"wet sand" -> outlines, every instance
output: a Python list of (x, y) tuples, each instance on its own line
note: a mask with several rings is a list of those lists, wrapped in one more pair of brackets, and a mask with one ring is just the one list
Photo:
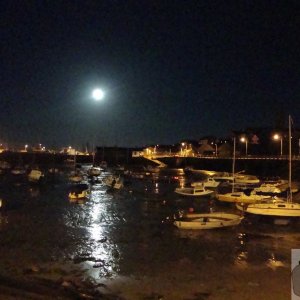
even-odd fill
[[(53, 186), (33, 187), (26, 184), (15, 186), (8, 190), (2, 186), (1, 190), (3, 199), (11, 202), (1, 211), (0, 236), (0, 299), (103, 299), (144, 300), (157, 299), (188, 300), (211, 299), (290, 299), (290, 250), (300, 246), (299, 225), (281, 227), (249, 221), (235, 228), (202, 232), (180, 231), (167, 221), (178, 207), (188, 207), (190, 203), (178, 198), (171, 192), (176, 184), (137, 180), (125, 190), (107, 194), (107, 189), (100, 184), (92, 187), (90, 200), (80, 205), (69, 202), (67, 198), (67, 183), (60, 182)], [(201, 201), (195, 206), (200, 210), (208, 206), (208, 200)], [(233, 210), (217, 204), (216, 209)]]
[(201, 264), (195, 263), (187, 258), (182, 259), (160, 269), (159, 272), (145, 271), (147, 267), (140, 265), (140, 273), (133, 276), (120, 276), (110, 279), (99, 279), (101, 284), (85, 279), (85, 273), (73, 267), (69, 269), (62, 263), (55, 264), (51, 263), (47, 264), (34, 265), (24, 270), (22, 274), (17, 274), (18, 270), (14, 270), (9, 276), (7, 271), (5, 277), (1, 277), (0, 290), (1, 299), (19, 299), (72, 299), (181, 299), (272, 299), (290, 299), (290, 269), (286, 266), (276, 268), (256, 266), (257, 267), (238, 266), (234, 268), (216, 265), (213, 259), (209, 258)]

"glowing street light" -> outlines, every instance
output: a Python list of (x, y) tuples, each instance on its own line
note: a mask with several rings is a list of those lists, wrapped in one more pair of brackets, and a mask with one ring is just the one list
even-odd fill
[(104, 95), (104, 91), (102, 90), (103, 89), (98, 88), (94, 89), (92, 93), (92, 97), (94, 100), (99, 101), (103, 99), (105, 94)]
[(215, 156), (218, 156), (218, 147), (217, 143), (213, 143), (213, 142), (210, 144), (215, 146)]
[(240, 140), (242, 143), (245, 143), (245, 154), (247, 157), (248, 151), (248, 142), (247, 138), (243, 137), (241, 137)]
[(274, 134), (273, 136), (273, 140), (277, 141), (280, 140), (280, 153), (281, 157), (283, 153), (283, 145), (282, 141), (283, 143), (282, 138), (282, 136), (278, 134)]
[(181, 144), (182, 148), (181, 146), (181, 155), (183, 156), (187, 156), (187, 143), (183, 142)]

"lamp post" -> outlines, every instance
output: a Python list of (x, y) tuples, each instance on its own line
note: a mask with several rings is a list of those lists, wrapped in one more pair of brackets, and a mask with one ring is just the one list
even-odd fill
[(276, 141), (280, 140), (280, 154), (282, 157), (283, 153), (283, 145), (282, 136), (278, 134), (274, 134), (273, 137), (274, 140)]
[(213, 143), (213, 142), (210, 144), (215, 146), (215, 156), (219, 155), (218, 154), (218, 147), (217, 143)]
[(242, 143), (245, 143), (245, 154), (247, 157), (248, 153), (248, 142), (247, 138), (243, 137), (241, 137), (240, 140)]
[[(186, 143), (182, 142), (181, 145), (182, 146), (181, 149), (181, 154), (182, 156), (186, 156), (186, 147), (187, 147)], [(185, 149), (182, 147), (186, 146)]]

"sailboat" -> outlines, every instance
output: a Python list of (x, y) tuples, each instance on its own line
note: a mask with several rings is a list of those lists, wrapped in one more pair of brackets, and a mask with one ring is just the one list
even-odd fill
[[(234, 179), (232, 182), (232, 191), (228, 193), (220, 194), (222, 193), (217, 193), (216, 196), (217, 200), (224, 202), (241, 203), (249, 204), (250, 203), (256, 203), (257, 201), (261, 201), (267, 199), (271, 199), (271, 196), (267, 195), (263, 195), (257, 194), (254, 192), (252, 192), (248, 194), (242, 191), (235, 191), (235, 185), (236, 183)], [(234, 136), (233, 153), (232, 173), (232, 177), (235, 178), (235, 164), (236, 144), (236, 140)]]
[(88, 170), (88, 175), (91, 177), (96, 177), (101, 175), (101, 169), (100, 167), (96, 167), (95, 162), (95, 148), (93, 145), (92, 161), (92, 165)]
[(291, 116), (289, 116), (289, 191), (287, 199), (279, 198), (272, 199), (269, 201), (251, 204), (244, 206), (236, 203), (237, 208), (247, 213), (259, 215), (278, 217), (300, 217), (300, 203), (293, 203), (292, 196), (292, 189), (291, 185), (292, 181), (292, 175), (291, 169), (292, 171), (291, 147)]
[(84, 179), (82, 175), (78, 172), (76, 165), (77, 164), (76, 155), (76, 151), (75, 149), (74, 158), (74, 166), (73, 166), (74, 168), (72, 172), (70, 173), (69, 177), (69, 181), (73, 183), (80, 183)]

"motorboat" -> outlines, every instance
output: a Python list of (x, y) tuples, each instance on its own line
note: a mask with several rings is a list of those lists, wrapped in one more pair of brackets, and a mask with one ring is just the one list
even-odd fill
[(69, 199), (74, 201), (75, 200), (86, 199), (89, 195), (88, 191), (84, 190), (77, 192), (69, 192), (69, 196), (68, 194)]
[(220, 173), (216, 173), (213, 177), (215, 181), (223, 182), (227, 182), (231, 183), (248, 185), (259, 184), (260, 182), (259, 178), (256, 176), (255, 175), (243, 174), (238, 173), (236, 174), (226, 172), (222, 172)]
[(97, 167), (93, 167), (95, 166), (91, 167), (88, 171), (88, 175), (91, 176), (100, 176), (101, 174), (101, 168)]
[(79, 184), (72, 186), (69, 192), (68, 196), (70, 200), (75, 200), (86, 199), (89, 195), (89, 188), (87, 184)]
[(215, 181), (222, 182), (234, 182), (234, 177), (231, 173), (227, 172), (219, 172), (217, 173), (216, 173), (213, 177)]
[(102, 180), (104, 184), (113, 189), (120, 189), (124, 187), (123, 180), (120, 176), (115, 176), (111, 175), (106, 177)]
[(248, 184), (250, 185), (255, 184), (259, 184), (260, 182), (259, 178), (258, 177), (254, 175), (242, 174), (236, 174), (234, 177), (234, 182), (238, 184)]
[(26, 169), (20, 166), (18, 166), (16, 167), (11, 170), (11, 174), (16, 175), (22, 175), (26, 174)]
[(38, 182), (43, 179), (44, 175), (42, 171), (38, 169), (33, 169), (29, 172), (28, 176), (28, 180), (31, 182)]
[(278, 186), (266, 183), (264, 183), (259, 186), (259, 187), (254, 188), (253, 191), (258, 194), (269, 194), (274, 195), (279, 194), (283, 192)]
[(197, 187), (201, 186), (207, 188), (217, 188), (220, 184), (220, 182), (215, 180), (213, 177), (209, 177), (204, 180), (202, 181), (196, 181), (191, 183), (192, 188), (193, 187)]
[(175, 226), (180, 229), (213, 229), (227, 227), (235, 226), (241, 223), (243, 216), (236, 214), (227, 213), (221, 212), (211, 212), (213, 213), (193, 214), (187, 214), (182, 218), (174, 221)]
[(292, 193), (297, 193), (299, 190), (299, 183), (297, 182), (291, 182), (291, 185), (290, 185), (288, 180), (279, 179), (277, 180), (271, 180), (263, 181), (263, 183), (259, 186), (263, 189), (262, 190), (268, 191), (269, 189), (271, 193), (272, 190), (278, 191), (280, 190), (279, 194), (280, 193), (284, 192), (290, 189)]
[(215, 191), (207, 189), (205, 187), (199, 186), (201, 187), (188, 187), (176, 188), (174, 192), (180, 195), (187, 196), (191, 196), (195, 197), (211, 195)]

